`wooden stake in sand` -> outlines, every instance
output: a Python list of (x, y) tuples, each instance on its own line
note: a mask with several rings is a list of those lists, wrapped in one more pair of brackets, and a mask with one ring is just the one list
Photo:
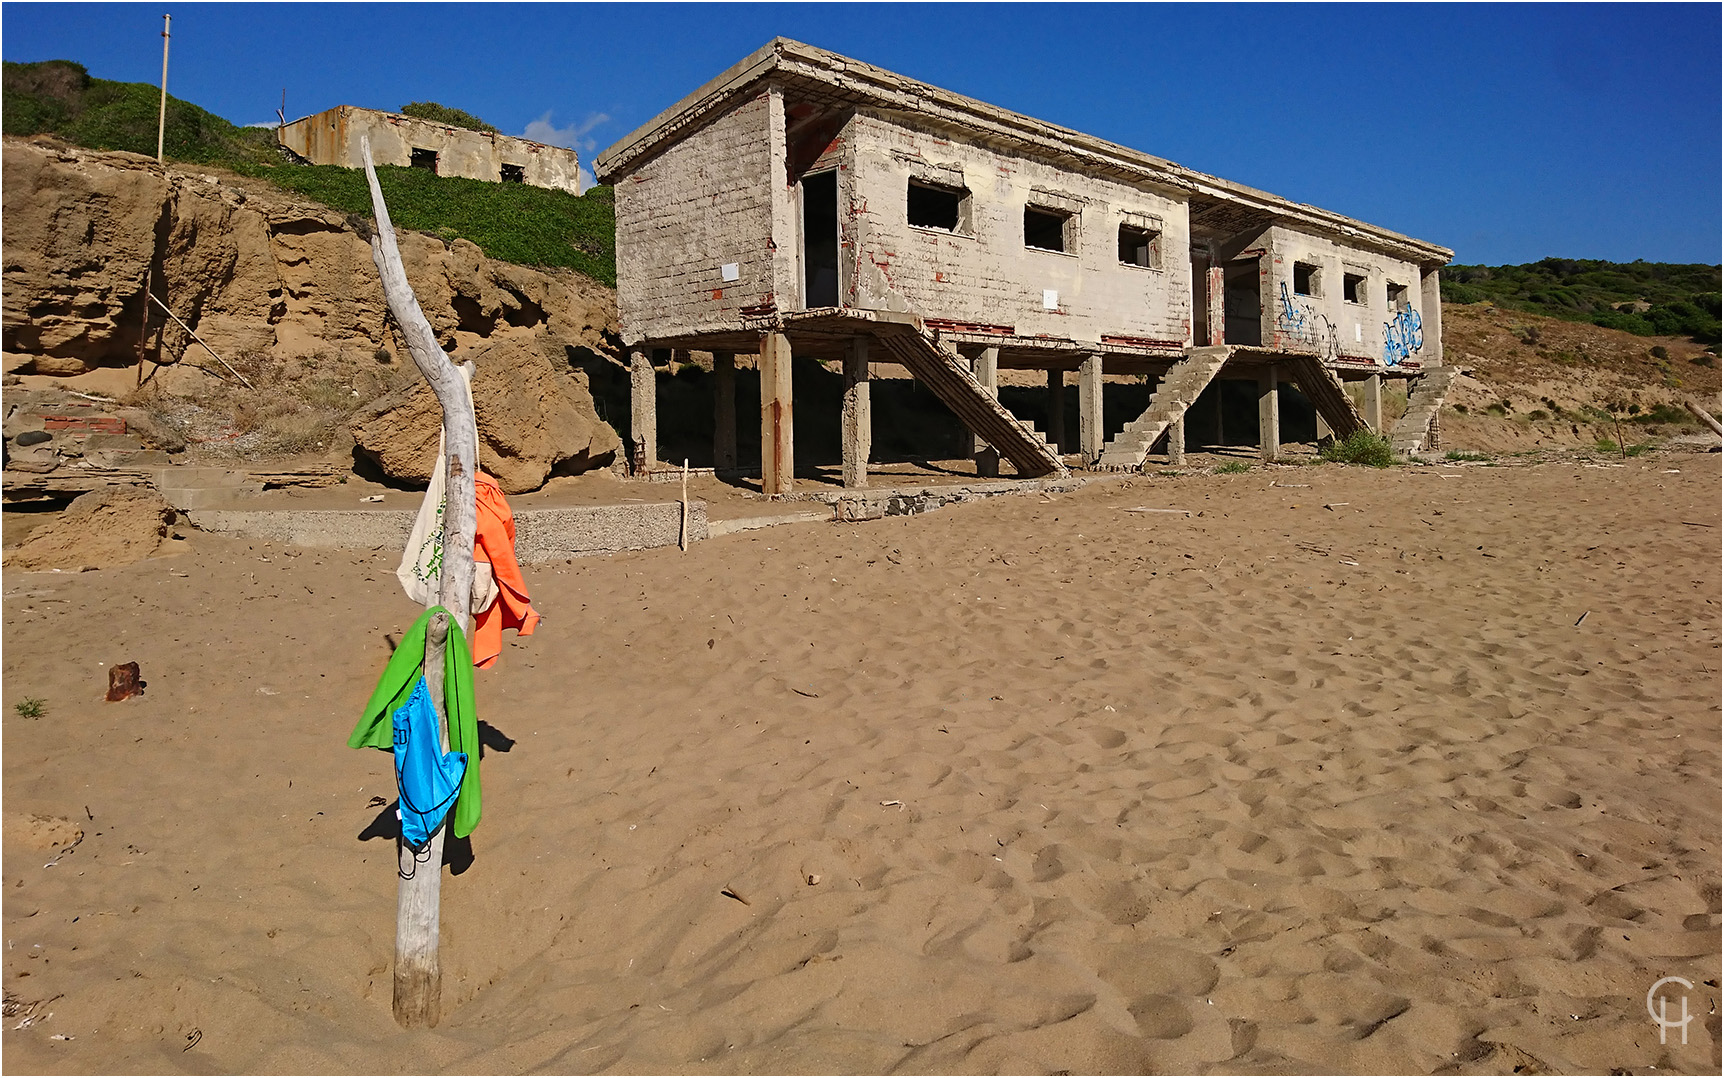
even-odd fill
[[(414, 295), (403, 268), (392, 226), (374, 169), (368, 137), (361, 136), (361, 150), (376, 220), (376, 233), (369, 239), (388, 307), (402, 331), (414, 362), (431, 386), (441, 406), (447, 457), (444, 559), (441, 564), (438, 603), (452, 613), (464, 633), (470, 632), (470, 608), (474, 568), (473, 554), (476, 524), (475, 491), (477, 436), (469, 387), (440, 346)], [(406, 1028), (432, 1027), (437, 1024), (440, 993), (438, 954), (440, 886), (445, 827), (432, 836), (425, 860), (419, 863), (404, 842), (399, 847), (400, 873), (393, 1009), (397, 1023)], [(443, 679), (447, 616), (434, 618), (427, 634), (424, 670), (433, 705), (440, 715), (446, 715)], [(442, 749), (448, 751), (446, 730), (440, 727)]]
[(688, 459), (685, 457), (682, 474), (681, 509), (681, 517), (679, 537), (679, 544), (681, 551), (686, 552), (688, 547), (689, 512), (688, 497), (688, 482), (689, 472)]

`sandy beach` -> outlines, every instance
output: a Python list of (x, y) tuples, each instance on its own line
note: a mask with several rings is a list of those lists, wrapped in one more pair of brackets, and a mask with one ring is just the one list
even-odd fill
[[(337, 554), (194, 533), (163, 556), (115, 570), (4, 574), (4, 1069), (14, 1072), (738, 1072), (1715, 1072), (1720, 1064), (1720, 456), (1658, 451), (1638, 458), (1368, 469), (1325, 465), (1095, 483), (1072, 495), (1002, 498), (913, 518), (766, 528), (675, 548), (528, 568), (543, 625), (475, 679), (486, 734), (484, 819), (443, 882), (443, 1020), (432, 1032), (401, 1032), (389, 1013), (396, 885), (390, 756), (343, 744), (401, 632), (418, 616), (392, 576), (398, 550)], [(1688, 979), (1686, 1044), (1647, 1015), (1647, 989), (1669, 975)], [(141, 698), (104, 703), (110, 665), (136, 661), (148, 688)]]

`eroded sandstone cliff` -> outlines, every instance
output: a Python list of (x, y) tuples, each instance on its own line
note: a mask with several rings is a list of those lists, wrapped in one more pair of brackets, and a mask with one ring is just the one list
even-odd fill
[[(7, 139), (3, 151), (4, 259), (0, 342), (8, 374), (75, 376), (106, 366), (131, 366), (146, 356), (148, 366), (191, 361), (217, 366), (189, 336), (153, 306), (145, 320), (146, 287), (218, 354), (244, 369), (303, 368), (325, 355), (376, 355), (378, 363), (407, 363), (404, 343), (388, 316), (362, 222), (254, 179), (202, 166), (159, 165), (140, 155), (82, 150), (47, 139)], [(614, 292), (569, 270), (543, 271), (490, 260), (471, 242), (402, 232), (399, 247), (418, 300), (445, 350), (477, 361), (476, 380), (488, 393), (478, 406), (483, 459), (511, 491), (534, 489), (555, 469), (570, 471), (608, 464), (622, 443), (595, 411), (587, 373), (617, 360)], [(358, 447), (392, 475), (420, 479), (428, 462), (409, 464), (424, 443), (435, 445), (435, 420), (420, 389), (355, 403)]]

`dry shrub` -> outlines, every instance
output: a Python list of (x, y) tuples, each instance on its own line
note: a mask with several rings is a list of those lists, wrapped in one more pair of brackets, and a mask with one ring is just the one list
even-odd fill
[(343, 451), (350, 443), (347, 421), (368, 403), (418, 377), (411, 368), (379, 364), (372, 349), (339, 347), (301, 359), (276, 360), (265, 353), (247, 352), (229, 358), (228, 363), (252, 385), (249, 389), (224, 370), (207, 370), (211, 376), (196, 392), (168, 391), (149, 384), (130, 400), (181, 435), (195, 457), (253, 460)]

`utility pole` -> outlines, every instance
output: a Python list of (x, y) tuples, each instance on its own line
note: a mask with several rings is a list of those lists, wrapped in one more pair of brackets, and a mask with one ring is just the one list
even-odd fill
[(157, 160), (159, 165), (163, 163), (163, 149), (165, 129), (165, 111), (167, 94), (166, 90), (168, 67), (168, 57), (171, 15), (164, 14), (164, 29), (161, 35), (164, 39), (161, 87), (161, 96), (158, 127), (158, 145)]

